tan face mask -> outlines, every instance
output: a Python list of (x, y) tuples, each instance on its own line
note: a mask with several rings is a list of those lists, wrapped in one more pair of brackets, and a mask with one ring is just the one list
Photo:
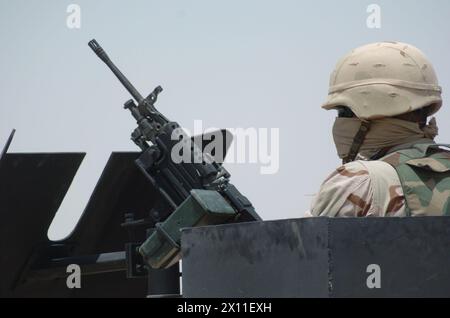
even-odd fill
[[(424, 138), (434, 139), (438, 133), (438, 129), (434, 116), (423, 129), (420, 129), (418, 123), (392, 118), (386, 118), (370, 121), (371, 125), (369, 130), (359, 151), (359, 155), (365, 159), (369, 159), (383, 148), (396, 146), (417, 141)], [(361, 120), (357, 118), (341, 118), (337, 117), (333, 127), (333, 136), (339, 158), (345, 158), (349, 151), (355, 137), (361, 125)]]

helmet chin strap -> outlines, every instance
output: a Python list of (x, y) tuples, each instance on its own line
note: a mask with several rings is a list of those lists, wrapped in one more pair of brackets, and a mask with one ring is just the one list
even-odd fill
[(361, 120), (361, 124), (359, 129), (353, 140), (353, 142), (348, 153), (343, 159), (343, 164), (345, 164), (354, 161), (364, 141), (366, 136), (370, 129), (371, 124), (370, 121)]

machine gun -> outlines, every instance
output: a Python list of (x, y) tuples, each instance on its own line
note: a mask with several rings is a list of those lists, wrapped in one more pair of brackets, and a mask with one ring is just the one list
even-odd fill
[[(261, 220), (250, 201), (229, 182), (230, 175), (220, 162), (216, 162), (211, 154), (203, 151), (202, 146), (186, 135), (177, 123), (169, 120), (154, 107), (162, 88), (158, 85), (145, 99), (114, 64), (96, 40), (89, 41), (89, 46), (96, 54), (111, 70), (134, 98), (125, 102), (124, 107), (130, 111), (138, 125), (131, 135), (131, 139), (142, 151), (135, 163), (149, 181), (158, 191), (162, 199), (157, 209), (151, 210), (151, 219), (136, 220), (130, 219), (122, 225), (132, 233), (135, 226), (145, 224), (148, 228), (148, 239), (144, 242), (131, 242), (126, 246), (127, 258), (135, 261), (130, 266), (133, 275), (139, 275), (142, 269), (137, 252), (142, 256), (145, 264), (155, 269), (167, 268), (179, 260), (180, 229), (184, 227)], [(179, 148), (181, 142), (181, 149), (183, 160), (173, 160), (174, 151)]]

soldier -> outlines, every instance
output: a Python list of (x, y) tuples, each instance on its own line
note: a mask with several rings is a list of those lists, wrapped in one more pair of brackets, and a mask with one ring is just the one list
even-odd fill
[(421, 51), (411, 45), (398, 42), (381, 42), (367, 45), (354, 50), (339, 61), (334, 71), (331, 75), (328, 99), (322, 107), (327, 110), (336, 108), (338, 115), (333, 126), (333, 136), (338, 155), (343, 161), (343, 165), (337, 169), (325, 180), (313, 201), (311, 210), (306, 213), (307, 216), (327, 216), (362, 217), (450, 215), (450, 152), (445, 150), (449, 145), (438, 145), (433, 141), (439, 131), (434, 117), (427, 123), (428, 117), (438, 111), (442, 104), (441, 90), (433, 67)]

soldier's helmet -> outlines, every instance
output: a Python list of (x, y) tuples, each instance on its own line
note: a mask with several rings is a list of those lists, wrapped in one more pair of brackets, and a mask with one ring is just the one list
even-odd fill
[(321, 106), (325, 109), (331, 109), (342, 106), (349, 107), (358, 118), (365, 120), (396, 116), (429, 106), (428, 116), (434, 113), (442, 106), (441, 90), (433, 66), (422, 52), (414, 46), (399, 42), (381, 42), (366, 45), (353, 50), (339, 61), (331, 75), (330, 80), (329, 94), (326, 103)]

